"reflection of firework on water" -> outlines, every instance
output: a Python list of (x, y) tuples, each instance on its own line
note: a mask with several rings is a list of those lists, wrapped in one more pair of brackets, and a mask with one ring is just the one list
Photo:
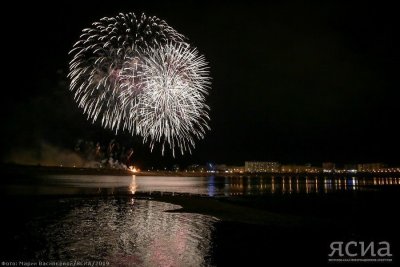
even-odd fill
[(155, 143), (161, 143), (163, 152), (166, 141), (174, 154), (174, 147), (178, 146), (182, 154), (194, 146), (194, 138), (203, 138), (205, 131), (208, 127), (208, 108), (205, 104), (205, 96), (210, 83), (206, 63), (203, 56), (199, 56), (197, 50), (188, 46), (184, 41), (184, 36), (178, 33), (163, 21), (155, 17), (147, 17), (143, 14), (139, 19), (133, 13), (129, 13), (110, 18), (104, 18), (97, 22), (93, 23), (91, 28), (85, 29), (71, 52), (74, 56), (70, 64), (70, 71), (69, 76), (71, 80), (70, 88), (73, 93), (78, 104), (93, 122), (100, 118), (104, 127), (117, 131), (121, 128), (129, 130), (132, 135), (141, 135), (144, 139), (153, 148)]

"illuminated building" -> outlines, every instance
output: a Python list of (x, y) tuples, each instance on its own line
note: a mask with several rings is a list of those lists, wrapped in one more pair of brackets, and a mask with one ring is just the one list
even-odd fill
[(382, 163), (366, 163), (362, 164), (358, 164), (357, 166), (357, 170), (360, 172), (375, 172), (380, 170), (386, 168), (386, 165)]
[(216, 166), (215, 164), (216, 171), (220, 173), (243, 173), (245, 168), (243, 167), (245, 166), (231, 166), (224, 164), (217, 164)]
[(279, 172), (280, 170), (280, 164), (277, 162), (270, 162), (250, 161), (246, 161), (245, 164), (245, 171), (248, 172)]
[(326, 162), (322, 163), (322, 166), (323, 172), (332, 172), (334, 171), (336, 166), (335, 167), (335, 163), (331, 162)]
[(245, 167), (243, 166), (227, 166), (226, 170), (225, 171), (225, 172), (232, 173), (243, 173), (245, 171)]
[(207, 167), (203, 165), (196, 164), (192, 164), (187, 167), (187, 171), (192, 172), (205, 172), (207, 171)]
[(282, 173), (306, 173), (304, 172), (310, 173), (314, 173), (319, 171), (318, 168), (312, 167), (311, 164), (304, 165), (300, 165), (290, 164), (288, 165), (282, 165), (281, 168), (280, 167)]
[(216, 164), (215, 167), (217, 172), (225, 172), (227, 169), (228, 168), (226, 164)]
[(345, 164), (343, 170), (344, 172), (355, 173), (357, 172), (357, 165), (355, 164)]

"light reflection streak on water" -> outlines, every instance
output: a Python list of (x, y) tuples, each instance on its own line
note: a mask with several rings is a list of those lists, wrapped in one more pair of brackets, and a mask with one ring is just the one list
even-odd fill
[(132, 175), (132, 180), (130, 185), (129, 186), (129, 191), (132, 192), (130, 193), (134, 195), (136, 193), (137, 187), (136, 180), (136, 176), (134, 175)]
[(306, 181), (305, 179), (306, 187), (306, 192), (308, 195), (309, 191), (309, 185), (308, 178), (306, 175)]
[(36, 253), (39, 260), (44, 258), (56, 260), (70, 259), (101, 260), (108, 260), (112, 266), (173, 266), (209, 266), (207, 259), (210, 252), (213, 224), (217, 221), (214, 217), (189, 213), (173, 213), (164, 211), (181, 208), (180, 206), (161, 202), (142, 200), (124, 199), (66, 199), (64, 205), (69, 206), (69, 211), (65, 215), (55, 219), (51, 223), (42, 221), (38, 218), (32, 222), (34, 234), (43, 238), (45, 246), (39, 249)]
[(208, 182), (208, 188), (207, 186), (208, 196), (209, 196), (213, 197), (215, 194), (216, 189), (215, 188), (215, 180), (214, 182), (215, 177), (214, 176), (210, 176)]
[(276, 178), (272, 177), (271, 182), (271, 193), (275, 193), (275, 179)]

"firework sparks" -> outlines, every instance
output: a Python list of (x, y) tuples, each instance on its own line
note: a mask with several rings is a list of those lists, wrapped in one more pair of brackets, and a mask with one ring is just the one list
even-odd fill
[(70, 64), (70, 71), (69, 76), (71, 80), (70, 89), (74, 94), (75, 99), (86, 115), (94, 122), (100, 119), (103, 127), (117, 131), (121, 128), (128, 130), (132, 135), (139, 135), (143, 137), (144, 142), (148, 142), (152, 150), (156, 143), (161, 143), (163, 154), (166, 142), (174, 154), (174, 148), (179, 147), (182, 154), (194, 147), (194, 140), (203, 138), (208, 126), (208, 107), (205, 103), (205, 97), (210, 86), (210, 81), (207, 64), (203, 56), (185, 42), (185, 37), (177, 32), (163, 21), (155, 17), (148, 17), (142, 14), (139, 20), (133, 13), (129, 13), (110, 18), (104, 18), (97, 22), (93, 23), (91, 28), (84, 29), (79, 41), (75, 44), (71, 52), (74, 56)]
[(164, 152), (164, 144), (168, 143), (173, 152), (175, 145), (179, 147), (182, 154), (187, 150), (190, 152), (190, 148), (194, 146), (194, 137), (199, 138), (203, 138), (206, 129), (209, 129), (207, 123), (209, 119), (207, 112), (208, 106), (204, 104), (205, 98), (210, 81), (208, 74), (207, 64), (203, 56), (198, 56), (197, 50), (186, 45), (182, 44), (177, 45), (173, 44), (168, 44), (162, 47), (152, 48), (145, 51), (146, 57), (143, 56), (142, 71), (146, 88), (140, 96), (138, 104), (133, 108), (139, 110), (136, 112), (131, 112), (131, 114), (138, 114), (139, 117), (133, 120), (139, 121), (139, 133), (144, 137), (144, 141), (150, 139), (150, 146), (153, 147), (155, 142), (161, 142)]

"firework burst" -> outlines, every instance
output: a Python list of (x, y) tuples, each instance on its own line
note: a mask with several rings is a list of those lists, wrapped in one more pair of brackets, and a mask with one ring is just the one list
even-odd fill
[(121, 128), (128, 130), (132, 135), (139, 135), (143, 137), (144, 142), (148, 142), (152, 150), (156, 143), (161, 143), (163, 154), (166, 142), (174, 153), (174, 148), (179, 147), (182, 154), (194, 147), (194, 140), (203, 138), (208, 125), (208, 107), (205, 103), (205, 97), (210, 84), (207, 64), (203, 56), (199, 55), (196, 49), (189, 46), (185, 41), (185, 37), (177, 32), (163, 21), (155, 17), (147, 17), (143, 13), (139, 19), (133, 13), (129, 13), (110, 18), (104, 18), (97, 22), (93, 23), (91, 28), (85, 29), (71, 51), (73, 58), (70, 64), (70, 71), (69, 76), (71, 80), (70, 88), (78, 104), (93, 122), (100, 119), (103, 126), (117, 132)]
[(144, 52), (146, 56), (143, 56), (142, 67), (143, 80), (145, 84), (145, 88), (140, 95), (138, 103), (131, 111), (130, 114), (137, 114), (139, 117), (134, 117), (133, 121), (137, 121), (140, 126), (137, 130), (144, 137), (144, 141), (149, 140), (152, 149), (156, 141), (160, 142), (164, 152), (164, 144), (167, 142), (174, 153), (174, 146), (179, 146), (182, 154), (187, 150), (190, 152), (190, 148), (194, 146), (194, 137), (200, 139), (204, 137), (205, 130), (209, 128), (207, 124), (209, 119), (207, 111), (209, 108), (204, 102), (210, 82), (207, 64), (203, 56), (199, 56), (197, 50), (186, 45), (182, 44), (168, 44), (163, 46), (149, 49)]

